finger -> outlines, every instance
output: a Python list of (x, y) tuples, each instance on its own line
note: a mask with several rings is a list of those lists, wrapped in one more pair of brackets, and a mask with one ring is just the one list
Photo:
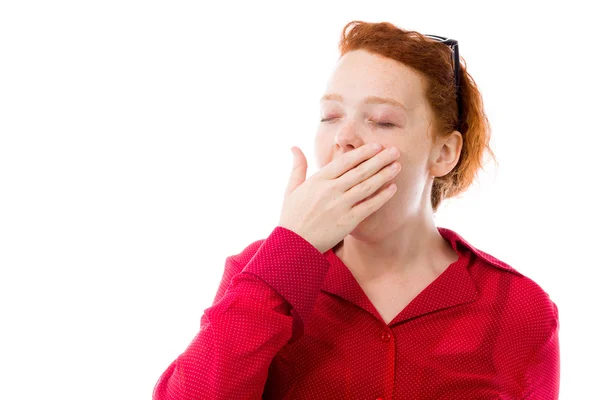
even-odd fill
[(401, 165), (397, 162), (394, 163), (386, 167), (378, 173), (351, 188), (351, 189), (344, 193), (343, 197), (345, 201), (354, 206), (364, 201), (368, 201), (373, 197), (377, 196), (380, 192), (385, 190), (388, 187), (394, 184), (393, 179), (401, 170)]
[[(391, 166), (393, 162), (397, 160), (399, 156), (397, 149), (393, 154), (390, 148), (380, 152), (375, 156), (369, 159), (347, 172), (336, 180), (336, 188), (345, 192), (382, 171), (387, 166)], [(379, 181), (372, 181), (376, 183)], [(373, 191), (377, 189), (378, 185)], [(386, 181), (380, 183), (382, 184)]]
[(307, 167), (307, 161), (301, 149), (295, 146), (291, 148), (293, 155), (293, 162), (292, 171), (285, 192), (286, 195), (292, 192), (306, 180)]
[(355, 205), (351, 210), (352, 218), (355, 218), (361, 222), (365, 219), (383, 206), (386, 202), (390, 200), (397, 190), (397, 186), (392, 182), (388, 187), (383, 188), (372, 197), (365, 200)]
[[(331, 180), (337, 178), (358, 165), (379, 153), (383, 147), (381, 145), (373, 143), (369, 143), (345, 153), (340, 157), (332, 161), (318, 171), (315, 175), (319, 175), (320, 179), (327, 179)], [(372, 146), (379, 145), (379, 149)]]

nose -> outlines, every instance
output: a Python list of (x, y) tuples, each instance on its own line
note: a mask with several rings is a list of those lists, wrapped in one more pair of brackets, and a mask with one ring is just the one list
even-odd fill
[(344, 152), (350, 151), (361, 146), (365, 144), (364, 138), (357, 126), (356, 123), (350, 120), (346, 120), (345, 122), (341, 124), (337, 133), (335, 137), (335, 142), (342, 150)]

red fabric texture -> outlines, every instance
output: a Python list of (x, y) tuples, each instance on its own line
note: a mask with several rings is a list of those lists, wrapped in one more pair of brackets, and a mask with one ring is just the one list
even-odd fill
[(438, 399), (558, 399), (560, 370), (558, 308), (539, 285), (505, 263), (471, 245), (455, 232), (446, 228), (437, 228), (460, 257), (413, 299), (389, 324), (385, 323), (350, 271), (332, 250), (322, 253), (296, 233), (278, 225), (267, 238), (250, 244), (239, 254), (227, 257), (222, 279), (212, 306), (204, 310), (199, 331), (185, 351), (176, 358), (161, 375), (153, 390), (153, 400), (230, 399), (387, 399), (391, 400)]

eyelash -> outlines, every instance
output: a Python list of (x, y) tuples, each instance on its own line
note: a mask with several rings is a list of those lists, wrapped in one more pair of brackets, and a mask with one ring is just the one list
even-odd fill
[[(391, 128), (395, 127), (395, 125), (391, 123), (375, 123), (379, 126), (383, 128)], [(334, 118), (330, 118), (328, 119), (325, 118), (321, 119), (321, 122), (329, 122), (329, 121)]]

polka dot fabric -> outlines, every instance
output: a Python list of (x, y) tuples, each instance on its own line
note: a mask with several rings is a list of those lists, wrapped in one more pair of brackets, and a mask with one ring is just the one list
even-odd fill
[(558, 308), (540, 286), (505, 263), (471, 245), (451, 229), (438, 228), (439, 232), (452, 246), (460, 257), (414, 298), (390, 323), (386, 324), (349, 270), (332, 250), (322, 253), (296, 233), (278, 225), (266, 239), (254, 242), (237, 255), (227, 257), (221, 282), (212, 305), (204, 311), (199, 332), (184, 352), (177, 357), (161, 375), (154, 388), (153, 400), (230, 399), (370, 399), (374, 400), (455, 399), (558, 399), (560, 370)]

